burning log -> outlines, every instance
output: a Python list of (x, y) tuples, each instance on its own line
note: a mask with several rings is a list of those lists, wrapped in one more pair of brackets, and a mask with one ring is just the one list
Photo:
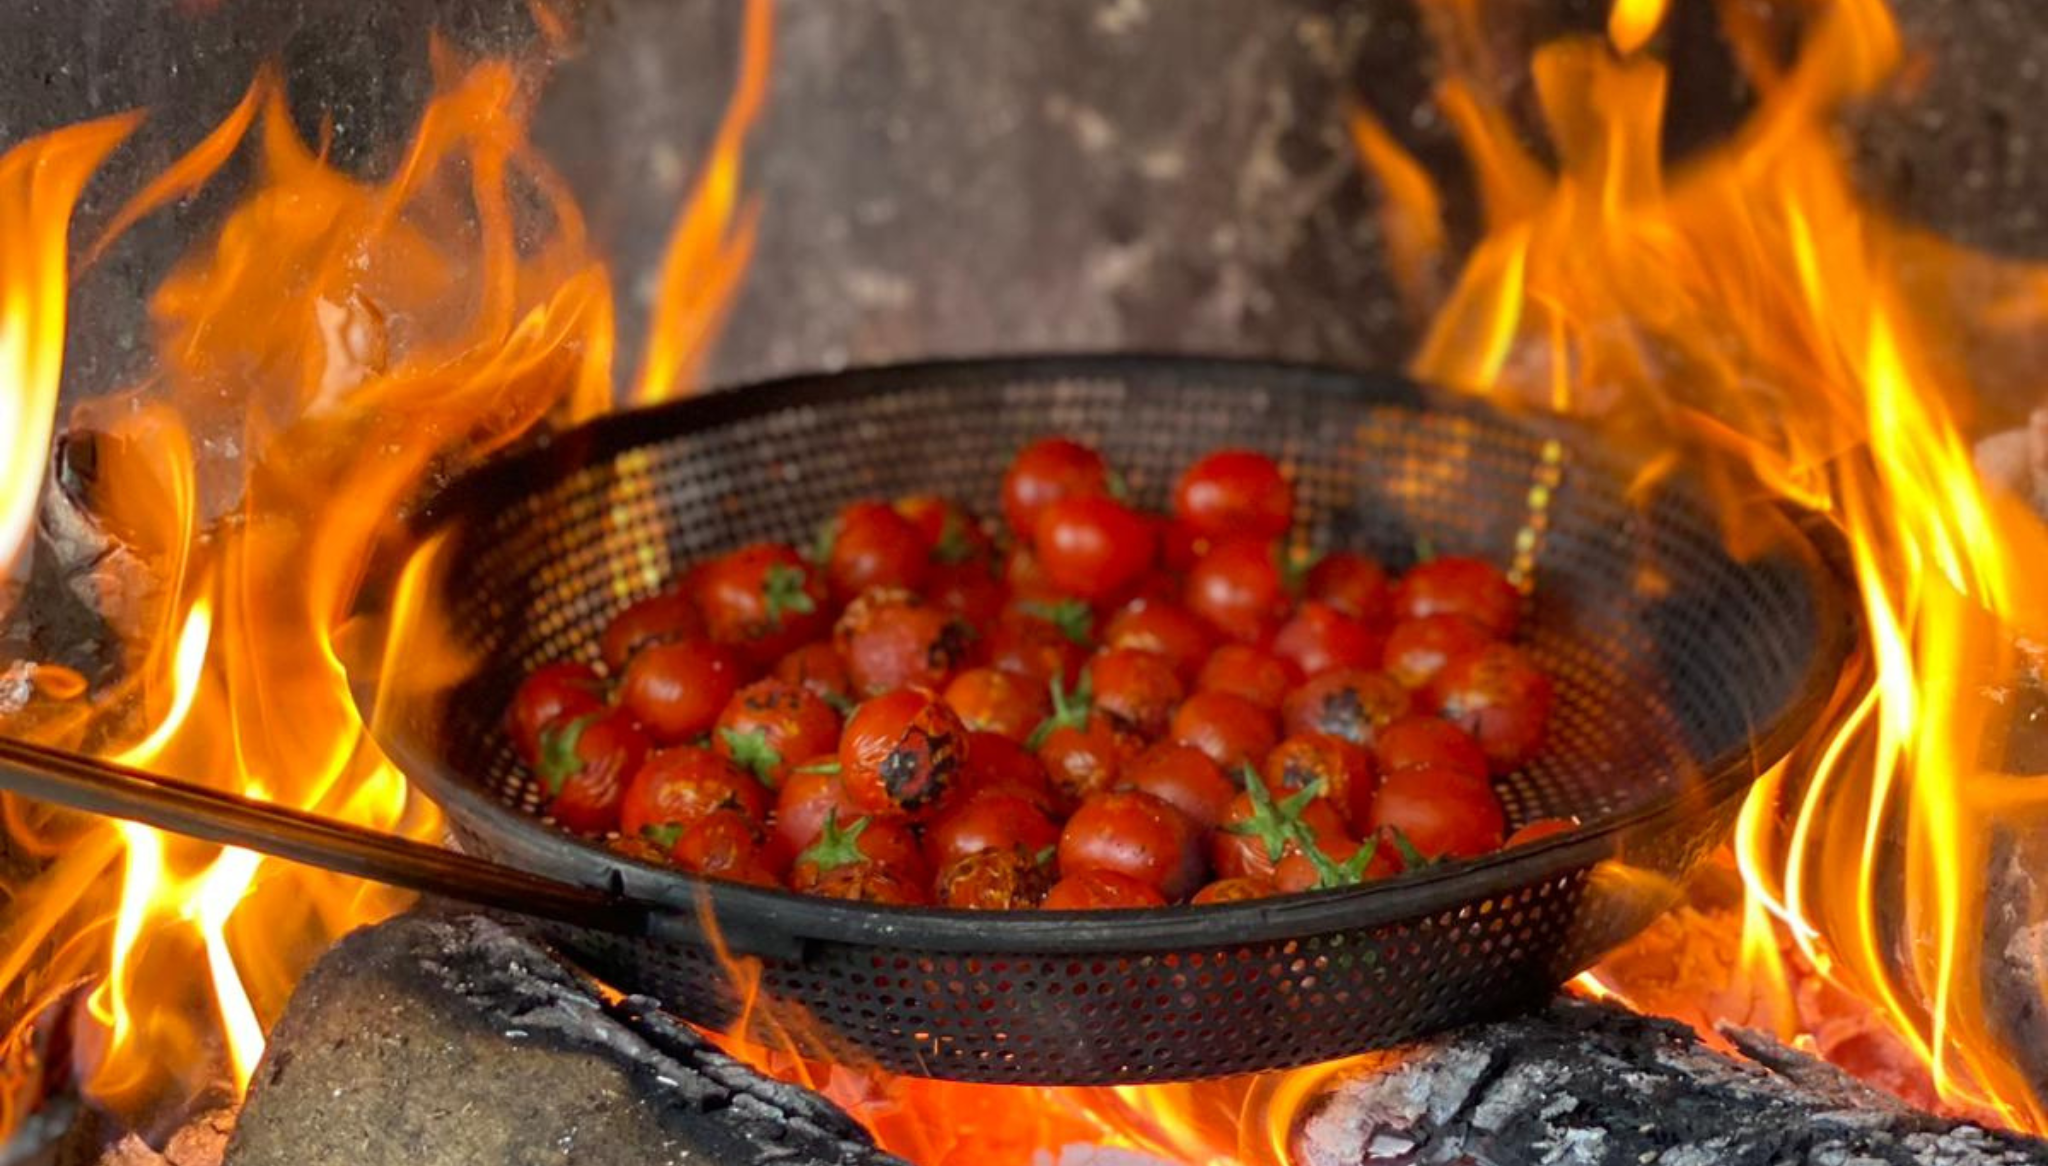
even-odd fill
[(1920, 1111), (1857, 1083), (1839, 1070), (1752, 1032), (1727, 1030), (1747, 1061), (1713, 1051), (1690, 1028), (1609, 1005), (1562, 999), (1538, 1014), (1476, 1027), (1385, 1058), (1364, 1071), (1341, 1079), (1304, 1108), (1292, 1141), (1301, 1166), (1362, 1166), (1369, 1163), (1709, 1163), (1854, 1162), (1996, 1166), (2048, 1163), (2048, 1144)]
[(896, 1165), (854, 1120), (816, 1093), (761, 1077), (640, 999), (604, 1000), (595, 987), (526, 939), (487, 918), (409, 915), (347, 936), (306, 976), (274, 1033), (227, 1152), (230, 1166), (405, 1166), (530, 1160), (542, 1147), (584, 1161)]

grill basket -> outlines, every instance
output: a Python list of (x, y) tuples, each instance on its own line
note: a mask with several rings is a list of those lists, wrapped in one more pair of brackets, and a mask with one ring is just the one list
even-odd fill
[[(394, 762), (444, 809), (464, 850), (549, 876), (711, 914), (733, 952), (760, 956), (756, 1012), (782, 1019), (811, 1054), (948, 1079), (1041, 1084), (1129, 1083), (1263, 1071), (1379, 1048), (1531, 1003), (1650, 922), (1732, 823), (1753, 775), (1780, 758), (1825, 705), (1855, 634), (1839, 584), (1793, 521), (1771, 508), (1742, 518), (1758, 553), (1732, 558), (1703, 494), (1679, 476), (1630, 497), (1633, 468), (1572, 427), (1518, 418), (1392, 377), (1180, 358), (1100, 357), (946, 363), (801, 378), (604, 419), (483, 469), (442, 492), (412, 523), (419, 537), (440, 536), (413, 593), (475, 666), (452, 688), (401, 664), (356, 679), (371, 725)], [(1298, 538), (1314, 548), (1354, 548), (1405, 569), (1421, 544), (1513, 565), (1530, 598), (1523, 643), (1558, 684), (1547, 746), (1534, 764), (1495, 783), (1511, 823), (1576, 815), (1584, 827), (1542, 843), (1369, 886), (1233, 905), (1099, 914), (975, 914), (871, 907), (719, 883), (632, 862), (551, 827), (499, 724), (511, 691), (531, 666), (561, 658), (596, 661), (598, 635), (611, 616), (706, 555), (758, 538), (805, 544), (821, 521), (852, 499), (941, 491), (991, 515), (1007, 459), (1030, 439), (1058, 431), (1094, 443), (1125, 474), (1136, 500), (1158, 508), (1179, 469), (1217, 445), (1256, 447), (1277, 457), (1296, 483)], [(708, 944), (550, 926), (548, 939), (591, 972), (706, 1026), (730, 1023), (743, 994)]]

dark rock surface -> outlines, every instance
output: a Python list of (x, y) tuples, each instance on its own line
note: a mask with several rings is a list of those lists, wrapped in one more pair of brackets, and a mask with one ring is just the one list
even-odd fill
[(229, 1166), (541, 1166), (554, 1163), (717, 1164), (892, 1164), (853, 1120), (816, 1094), (762, 1078), (638, 1000), (605, 1005), (584, 981), (520, 936), (483, 917), (407, 915), (346, 937), (307, 975), (273, 1033), (227, 1154)]

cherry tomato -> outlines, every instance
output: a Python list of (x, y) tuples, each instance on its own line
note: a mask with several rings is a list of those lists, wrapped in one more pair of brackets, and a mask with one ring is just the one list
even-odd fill
[(1287, 693), (1303, 679), (1296, 666), (1290, 661), (1251, 645), (1232, 643), (1217, 648), (1203, 665), (1197, 684), (1198, 690), (1229, 693), (1243, 698), (1267, 710), (1278, 712)]
[(1354, 823), (1363, 821), (1352, 813), (1353, 807), (1369, 804), (1378, 777), (1373, 755), (1361, 746), (1330, 735), (1313, 733), (1290, 736), (1267, 755), (1260, 773), (1275, 797), (1284, 797), (1320, 782), (1319, 790)]
[(1095, 450), (1067, 438), (1043, 438), (1022, 449), (1008, 468), (1002, 487), (1001, 507), (1004, 519), (1019, 538), (1028, 540), (1033, 536), (1039, 516), (1051, 503), (1067, 497), (1105, 495), (1109, 492), (1108, 468), (1100, 455)]
[(1273, 544), (1265, 540), (1238, 538), (1217, 542), (1197, 563), (1186, 579), (1185, 606), (1226, 636), (1247, 643), (1269, 642), (1289, 600)]
[(927, 883), (894, 868), (877, 864), (857, 864), (828, 872), (806, 891), (819, 896), (880, 905), (903, 906), (928, 906), (932, 901)]
[(961, 805), (935, 817), (925, 829), (923, 841), (924, 855), (934, 870), (961, 856), (983, 850), (1022, 847), (1034, 853), (1057, 844), (1061, 828), (1029, 800), (1017, 795), (988, 790)]
[(1410, 768), (1383, 775), (1367, 821), (1372, 830), (1398, 829), (1415, 849), (1427, 858), (1478, 856), (1500, 848), (1506, 824), (1497, 796), (1487, 783), (1450, 769)]
[(713, 811), (681, 831), (668, 856), (684, 870), (710, 877), (769, 887), (779, 886), (777, 859), (766, 851), (757, 823), (738, 810), (727, 809)]
[(1410, 716), (1401, 718), (1382, 727), (1375, 734), (1373, 748), (1382, 771), (1424, 767), (1450, 768), (1479, 779), (1487, 778), (1489, 767), (1485, 753), (1464, 729), (1434, 716)]
[(1102, 638), (1105, 648), (1149, 651), (1170, 661), (1184, 685), (1192, 683), (1208, 657), (1215, 638), (1213, 633), (1202, 619), (1178, 604), (1148, 601), (1126, 606), (1109, 621)]
[(1394, 615), (1404, 621), (1442, 613), (1464, 615), (1495, 638), (1506, 639), (1513, 634), (1520, 615), (1521, 597), (1503, 573), (1491, 564), (1475, 558), (1444, 556), (1422, 563), (1403, 577), (1395, 589), (1393, 599)]
[(1069, 687), (1077, 682), (1088, 654), (1087, 649), (1047, 620), (1023, 614), (1010, 614), (1003, 617), (988, 634), (985, 642), (987, 665), (1033, 679), (1044, 685), (1055, 679)]
[(830, 527), (832, 537), (823, 563), (834, 595), (842, 604), (876, 587), (916, 590), (924, 585), (930, 565), (931, 546), (916, 526), (888, 504), (858, 501), (842, 509)]
[(689, 597), (680, 594), (666, 593), (643, 599), (629, 606), (610, 621), (600, 638), (600, 655), (611, 675), (620, 675), (638, 650), (651, 644), (704, 638), (704, 624)]
[(941, 867), (934, 881), (935, 898), (940, 906), (969, 910), (1021, 910), (1039, 907), (1055, 880), (1050, 855), (1020, 847), (987, 849), (962, 855)]
[(1002, 583), (980, 561), (953, 564), (939, 563), (929, 569), (923, 595), (930, 605), (957, 616), (973, 628), (987, 627), (997, 619), (1004, 605), (1005, 593)]
[(930, 561), (936, 565), (984, 564), (993, 558), (993, 545), (988, 535), (972, 514), (952, 501), (936, 495), (915, 495), (897, 499), (894, 505), (896, 511), (916, 528), (929, 550)]
[(1092, 717), (1076, 725), (1056, 725), (1039, 743), (1036, 754), (1053, 784), (1069, 805), (1113, 786), (1125, 764), (1142, 749), (1142, 741), (1116, 728), (1104, 717)]
[(720, 714), (713, 731), (712, 746), (715, 751), (746, 768), (771, 787), (779, 786), (790, 768), (799, 761), (835, 749), (839, 736), (839, 717), (822, 699), (803, 687), (768, 678), (741, 688)]
[(1042, 909), (1055, 911), (1070, 910), (1129, 909), (1165, 906), (1167, 900), (1156, 887), (1141, 880), (1111, 870), (1085, 870), (1062, 878), (1048, 891), (1042, 903)]
[(823, 700), (837, 712), (849, 713), (856, 702), (851, 678), (836, 648), (828, 641), (821, 640), (803, 646), (782, 657), (774, 669), (775, 678), (804, 688)]
[(1326, 604), (1312, 600), (1303, 603), (1274, 637), (1272, 648), (1274, 654), (1291, 662), (1304, 676), (1311, 677), (1339, 668), (1371, 668), (1380, 665), (1385, 639), (1362, 621), (1345, 615)]
[(1506, 644), (1492, 644), (1474, 653), (1452, 660), (1437, 674), (1428, 691), (1443, 718), (1470, 733), (1485, 754), (1494, 773), (1508, 773), (1530, 759), (1541, 746), (1553, 697), (1553, 683), (1522, 652)]
[(1297, 893), (1310, 890), (1344, 886), (1390, 877), (1402, 872), (1402, 863), (1393, 847), (1376, 839), (1363, 844), (1347, 837), (1318, 839), (1312, 856), (1306, 849), (1297, 848), (1285, 855), (1275, 865), (1272, 884), (1277, 893)]
[(856, 803), (871, 813), (897, 811), (914, 813), (932, 808), (961, 774), (967, 754), (968, 730), (948, 707), (924, 691), (900, 690), (871, 699), (857, 708), (847, 723), (839, 745), (842, 781)]
[(1189, 467), (1179, 479), (1174, 492), (1175, 518), (1200, 535), (1216, 539), (1231, 537), (1271, 539), (1286, 533), (1292, 521), (1293, 491), (1277, 465), (1265, 455), (1250, 451), (1225, 449), (1212, 452)]
[(541, 733), (552, 724), (602, 709), (605, 705), (603, 680), (587, 665), (563, 662), (545, 665), (536, 669), (521, 682), (507, 710), (507, 728), (522, 759), (530, 766), (538, 762)]
[(1202, 882), (1206, 864), (1200, 848), (1200, 828), (1174, 807), (1148, 794), (1129, 790), (1098, 793), (1083, 801), (1061, 830), (1058, 843), (1058, 868), (1063, 877), (1087, 870), (1109, 870), (1155, 885), (1169, 901), (1190, 895)]
[(1243, 877), (1235, 877), (1217, 880), (1204, 886), (1190, 899), (1190, 903), (1200, 905), (1247, 901), (1269, 897), (1277, 892), (1272, 884), (1266, 880)]
[(657, 743), (674, 745), (709, 731), (742, 682), (745, 664), (731, 647), (707, 641), (682, 641), (652, 645), (639, 651), (628, 665), (621, 688), (621, 701)]
[(565, 828), (585, 834), (602, 834), (617, 828), (627, 783), (640, 767), (648, 751), (648, 741), (623, 710), (587, 712), (542, 729), (537, 774), (549, 794), (548, 813)]
[(1234, 798), (1219, 827), (1209, 837), (1212, 865), (1218, 877), (1247, 877), (1270, 880), (1281, 857), (1299, 848), (1301, 831), (1314, 840), (1348, 839), (1342, 815), (1329, 799), (1299, 794), (1276, 800), (1260, 784), (1256, 792), (1250, 789)]
[(967, 762), (960, 779), (948, 793), (946, 801), (936, 813), (941, 814), (983, 793), (1003, 793), (1025, 800), (1050, 817), (1062, 817), (1070, 803), (1055, 786), (1039, 759), (1019, 743), (992, 733), (970, 732)]
[(1412, 690), (1423, 690), (1450, 659), (1472, 653), (1492, 642), (1492, 637), (1478, 625), (1462, 615), (1446, 612), (1396, 623), (1386, 640), (1382, 665), (1387, 673)]
[(1225, 770), (1235, 770), (1239, 765), (1260, 760), (1273, 748), (1278, 739), (1271, 713), (1246, 699), (1229, 693), (1206, 691), (1194, 694), (1182, 704), (1172, 719), (1169, 736), (1174, 741), (1197, 748)]
[(1377, 729), (1409, 713), (1411, 701), (1408, 691), (1386, 674), (1355, 669), (1341, 669), (1313, 678), (1289, 695), (1282, 707), (1282, 718), (1288, 735), (1321, 731), (1357, 744), (1371, 746)]
[(1007, 587), (1010, 601), (1056, 601), (1064, 596), (1046, 573), (1040, 561), (1027, 544), (1021, 542), (1014, 546), (1004, 561), (1003, 584)]
[(738, 646), (747, 658), (764, 666), (825, 633), (830, 621), (827, 586), (794, 549), (782, 544), (759, 543), (744, 547), (709, 562), (695, 575), (693, 595), (711, 640)]
[(1184, 690), (1169, 661), (1154, 653), (1132, 649), (1111, 649), (1097, 653), (1086, 666), (1086, 675), (1095, 711), (1110, 718), (1117, 727), (1147, 737), (1155, 737), (1164, 732)]
[[(708, 749), (686, 746), (652, 751), (630, 781), (621, 811), (620, 830), (630, 836), (647, 837), (650, 828), (675, 827), (677, 832), (717, 809), (735, 808), (756, 821), (763, 819), (772, 800), (769, 791), (750, 775)], [(673, 837), (656, 839), (663, 845), (673, 845)]]
[(1116, 788), (1136, 789), (1174, 806), (1205, 830), (1218, 826), (1239, 790), (1218, 765), (1198, 748), (1172, 742), (1158, 742), (1123, 766)]
[(1551, 837), (1567, 833), (1577, 828), (1581, 824), (1576, 818), (1546, 818), (1532, 821), (1510, 834), (1503, 845), (1504, 849), (1532, 843)]
[(1305, 596), (1328, 605), (1338, 611), (1375, 627), (1381, 626), (1392, 617), (1392, 589), (1385, 573), (1378, 563), (1364, 555), (1351, 552), (1333, 552), (1322, 557), (1309, 571), (1305, 580)]
[(978, 732), (991, 732), (1018, 741), (1024, 740), (1050, 713), (1050, 704), (1045, 683), (1015, 673), (984, 667), (961, 672), (946, 687), (943, 698), (967, 727)]
[(1186, 574), (1209, 548), (1211, 540), (1181, 522), (1170, 519), (1161, 519), (1157, 527), (1161, 565), (1175, 574)]
[(921, 884), (927, 881), (928, 872), (914, 832), (903, 819), (889, 816), (864, 816), (845, 823), (829, 815), (818, 839), (796, 856), (790, 875), (791, 888), (802, 891), (815, 890), (828, 875), (863, 866), (881, 867), (901, 874), (905, 879)]
[(1121, 502), (1104, 496), (1073, 496), (1056, 501), (1041, 509), (1033, 529), (1034, 548), (1045, 573), (1059, 589), (1092, 601), (1105, 600), (1123, 593), (1153, 566), (1155, 551), (1153, 525)]
[(846, 790), (838, 772), (837, 753), (808, 759), (791, 769), (777, 793), (772, 828), (781, 848), (793, 854), (800, 852), (817, 840), (828, 817), (836, 815), (839, 820), (849, 822), (863, 815), (863, 811)]
[(927, 604), (910, 592), (888, 588), (866, 592), (848, 606), (834, 627), (834, 641), (858, 693), (869, 697), (907, 687), (942, 689), (967, 656), (971, 630), (955, 616)]

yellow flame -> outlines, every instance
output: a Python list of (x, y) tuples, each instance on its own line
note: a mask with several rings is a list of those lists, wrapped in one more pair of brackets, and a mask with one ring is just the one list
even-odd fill
[(1608, 20), (1608, 36), (1615, 49), (1622, 54), (1632, 53), (1643, 47), (1656, 32), (1665, 19), (1668, 0), (1614, 0)]

